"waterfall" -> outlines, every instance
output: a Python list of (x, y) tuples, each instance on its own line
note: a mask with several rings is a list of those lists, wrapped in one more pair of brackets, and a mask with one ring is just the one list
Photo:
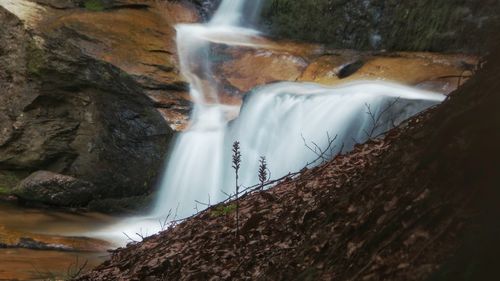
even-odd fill
[[(234, 173), (231, 167), (231, 148), (234, 141), (240, 141), (243, 157), (240, 174), (240, 181), (245, 187), (258, 183), (258, 161), (261, 156), (266, 156), (271, 174), (275, 178), (298, 171), (318, 156), (305, 146), (315, 144), (321, 148), (327, 148), (330, 139), (336, 138), (331, 154), (336, 155), (342, 147), (344, 152), (351, 150), (355, 144), (365, 142), (371, 136), (378, 136), (423, 110), (439, 103), (444, 99), (443, 95), (438, 94), (390, 83), (364, 81), (337, 87), (328, 87), (315, 84), (283, 82), (258, 88), (246, 98), (238, 118), (232, 122), (217, 123), (220, 127), (208, 129), (193, 129), (182, 134), (175, 146), (156, 207), (155, 215), (160, 216), (179, 205), (178, 213), (185, 216), (193, 213), (194, 201), (208, 202), (209, 197), (212, 203), (225, 199), (224, 192), (229, 193), (234, 192)], [(204, 120), (202, 124), (211, 124), (214, 120)], [(187, 204), (187, 208), (182, 208), (183, 204)]]
[(210, 22), (204, 25), (181, 25), (177, 27), (177, 40), (182, 72), (191, 85), (191, 94), (194, 104), (191, 127), (176, 139), (163, 178), (153, 214), (156, 218), (164, 216), (175, 209), (179, 217), (185, 217), (205, 207), (194, 202), (216, 203), (226, 198), (226, 194), (234, 192), (234, 175), (231, 169), (231, 148), (234, 141), (241, 142), (243, 158), (241, 173), (241, 184), (249, 186), (257, 183), (258, 158), (266, 156), (273, 178), (279, 177), (298, 170), (317, 156), (305, 147), (304, 140), (315, 143), (319, 146), (326, 146), (328, 142), (327, 133), (332, 137), (337, 136), (335, 146), (338, 150), (342, 145), (345, 152), (352, 148), (355, 142), (367, 141), (367, 131), (371, 131), (374, 125), (366, 111), (368, 105), (374, 115), (380, 114), (386, 104), (393, 105), (381, 117), (373, 134), (379, 134), (426, 108), (442, 101), (444, 96), (397, 85), (379, 82), (358, 83), (336, 88), (331, 88), (312, 84), (290, 83), (279, 83), (254, 90), (245, 101), (239, 117), (231, 123), (226, 116), (235, 114), (240, 108), (220, 104), (218, 98), (218, 85), (213, 81), (209, 56), (211, 42), (232, 45), (252, 45), (249, 38), (258, 32), (241, 26), (252, 19), (244, 19), (243, 14), (256, 16), (261, 1), (224, 0)]
[(218, 96), (218, 85), (212, 78), (212, 66), (210, 62), (210, 47), (212, 43), (231, 45), (239, 45), (252, 46), (250, 38), (258, 34), (255, 30), (243, 27), (243, 12), (248, 11), (251, 17), (256, 15), (260, 5), (260, 0), (247, 1), (243, 0), (223, 0), (211, 21), (206, 24), (187, 24), (177, 26), (177, 44), (182, 74), (188, 81), (190, 85), (190, 94), (194, 102), (194, 107), (191, 117), (192, 124), (188, 130), (178, 136), (173, 147), (161, 185), (159, 194), (153, 214), (158, 217), (164, 216), (174, 209), (177, 209), (177, 214), (182, 217), (187, 216), (193, 213), (195, 200), (206, 201), (210, 198), (215, 202), (221, 200), (223, 195), (221, 191), (226, 183), (224, 179), (225, 142), (227, 131), (228, 116), (234, 116), (239, 111), (237, 107), (220, 104)]
[(233, 187), (234, 176), (229, 165), (231, 159), (230, 150), (232, 142), (237, 140), (241, 142), (241, 149), (243, 156), (240, 180), (246, 187), (258, 183), (258, 161), (261, 156), (266, 156), (268, 167), (274, 178), (280, 177), (292, 172), (300, 171), (306, 165), (319, 157), (305, 146), (315, 147), (315, 145), (324, 150), (329, 146), (329, 137), (336, 140), (327, 155), (335, 155), (342, 151), (350, 151), (356, 143), (364, 143), (371, 137), (378, 136), (423, 110), (442, 101), (444, 96), (390, 83), (364, 81), (333, 88), (309, 83), (295, 83), (285, 82), (266, 86), (256, 90), (245, 102), (239, 117), (227, 127), (225, 144), (224, 189), (229, 192)]
[(246, 23), (243, 21), (250, 22), (256, 18), (261, 6), (262, 0), (253, 0), (249, 1), (245, 0), (224, 0), (220, 5), (209, 24), (215, 26), (240, 26)]
[[(206, 24), (177, 25), (177, 45), (182, 74), (190, 85), (190, 92), (194, 105), (189, 129), (178, 135), (172, 146), (153, 211), (148, 217), (130, 218), (122, 223), (92, 235), (124, 243), (124, 233), (154, 234), (160, 228), (158, 220), (162, 220), (169, 214), (177, 213), (177, 219), (186, 217), (205, 207), (199, 204), (195, 209), (196, 201), (214, 204), (226, 198), (225, 193), (234, 193), (234, 174), (231, 168), (231, 145), (236, 140), (241, 143), (242, 160), (240, 174), (242, 185), (249, 186), (257, 183), (258, 158), (266, 156), (273, 179), (297, 171), (318, 156), (305, 146), (304, 142), (325, 148), (329, 142), (327, 135), (335, 139), (331, 153), (337, 153), (342, 146), (344, 152), (350, 151), (356, 142), (365, 142), (371, 135), (378, 135), (425, 109), (441, 102), (445, 96), (438, 94), (389, 83), (371, 81), (359, 82), (337, 87), (328, 87), (315, 84), (282, 82), (257, 88), (247, 95), (241, 108), (220, 103), (218, 86), (213, 76), (210, 60), (211, 44), (220, 44), (256, 47), (250, 39), (259, 33), (245, 26), (258, 13), (260, 0), (224, 0), (211, 21)], [(232, 121), (227, 117), (239, 114), (238, 118)], [(251, 16), (244, 20), (243, 11)]]

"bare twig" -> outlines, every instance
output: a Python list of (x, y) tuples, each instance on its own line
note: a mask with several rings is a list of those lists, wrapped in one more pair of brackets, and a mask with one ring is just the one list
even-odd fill
[(333, 145), (339, 136), (337, 135), (333, 138), (331, 138), (329, 133), (327, 131), (327, 146), (325, 149), (321, 149), (319, 145), (311, 140), (312, 147), (309, 145), (303, 135), (301, 133), (301, 137), (304, 143), (304, 146), (316, 155), (317, 157), (314, 161), (306, 164), (306, 168), (316, 163), (320, 160), (323, 162), (330, 160), (333, 155), (333, 152), (335, 148), (335, 145)]
[(228, 193), (222, 190), (220, 190), (227, 198), (231, 198), (234, 196), (232, 194), (228, 194)]
[(205, 203), (198, 200), (195, 200), (196, 203), (206, 207), (210, 207), (211, 205), (209, 203)]
[(78, 256), (76, 256), (76, 260), (74, 264), (70, 264), (67, 270), (67, 277), (72, 279), (75, 278), (76, 278), (82, 274), (87, 267), (88, 265), (88, 260), (85, 260), (81, 265)]
[(122, 232), (132, 243), (137, 243), (141, 241), (138, 241), (130, 237), (126, 232)]
[[(372, 110), (371, 105), (365, 103), (366, 111), (366, 115), (367, 113), (370, 118), (372, 123), (372, 127), (370, 131), (363, 130), (369, 140), (375, 137), (374, 135), (377, 130), (378, 129), (383, 125), (381, 121), (383, 117), (400, 99), (400, 97), (397, 97), (397, 98), (387, 104), (387, 105), (377, 116)], [(393, 122), (393, 126), (394, 124), (394, 120), (392, 120)]]
[(165, 230), (168, 223), (168, 219), (169, 219), (171, 215), (172, 209), (170, 209), (167, 215), (163, 221), (161, 220), (159, 221), (160, 225), (160, 230), (163, 231)]

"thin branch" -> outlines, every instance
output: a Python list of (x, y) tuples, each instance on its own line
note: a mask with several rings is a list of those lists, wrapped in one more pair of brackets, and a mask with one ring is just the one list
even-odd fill
[(211, 205), (207, 203), (201, 202), (197, 200), (195, 200), (196, 203), (206, 207), (210, 207)]
[[(335, 147), (333, 144), (336, 140), (338, 138), (338, 134), (333, 138), (332, 139), (327, 131), (327, 136), (328, 144), (326, 148), (322, 150), (318, 144), (312, 141), (310, 142), (313, 144), (314, 148), (309, 145), (306, 140), (302, 133), (301, 137), (304, 143), (304, 146), (316, 155), (317, 157), (315, 160), (306, 164), (306, 168), (316, 163), (320, 160), (322, 160), (322, 162), (328, 161), (331, 157), (333, 153), (334, 152), (332, 152)], [(328, 157), (328, 152), (330, 152), (330, 154)]]
[(364, 132), (366, 135), (368, 139), (373, 139), (374, 135), (378, 128), (382, 125), (381, 121), (383, 116), (400, 100), (400, 97), (397, 97), (397, 98), (387, 104), (387, 106), (377, 115), (373, 112), (370, 105), (366, 103), (365, 104), (366, 109), (366, 113), (370, 118), (372, 123), (372, 127), (370, 131), (364, 130)]

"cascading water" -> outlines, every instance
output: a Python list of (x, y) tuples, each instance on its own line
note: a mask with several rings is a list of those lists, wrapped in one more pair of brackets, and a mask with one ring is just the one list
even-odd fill
[(157, 202), (156, 216), (165, 215), (170, 209), (187, 204), (190, 208), (181, 208), (177, 211), (184, 216), (192, 213), (195, 200), (205, 202), (211, 197), (212, 203), (225, 198), (223, 192), (230, 193), (234, 190), (234, 173), (231, 167), (231, 149), (233, 141), (240, 141), (243, 157), (240, 174), (240, 181), (245, 187), (258, 183), (258, 161), (261, 156), (266, 156), (270, 171), (275, 178), (300, 170), (318, 156), (305, 147), (304, 141), (315, 144), (323, 148), (328, 146), (327, 134), (332, 138), (336, 137), (332, 154), (336, 154), (342, 146), (344, 152), (350, 150), (358, 142), (362, 143), (372, 136), (377, 136), (403, 121), (429, 107), (437, 104), (444, 99), (442, 95), (384, 82), (360, 82), (333, 88), (314, 84), (284, 82), (263, 87), (254, 91), (246, 100), (237, 119), (212, 130), (200, 130), (197, 126), (182, 135), (174, 150), (162, 188), (162, 192)]
[[(240, 140), (243, 157), (240, 180), (246, 187), (258, 183), (258, 161), (260, 156), (267, 157), (268, 167), (274, 178), (280, 177), (292, 172), (300, 171), (305, 165), (317, 159), (318, 155), (306, 148), (306, 144), (311, 147), (317, 146), (324, 150), (329, 146), (328, 136), (336, 139), (327, 155), (335, 155), (342, 151), (350, 151), (356, 143), (362, 143), (387, 131), (419, 112), (442, 101), (444, 97), (438, 94), (426, 92), (394, 84), (379, 82), (358, 82), (334, 88), (308, 83), (295, 83), (285, 82), (263, 87), (255, 91), (245, 103), (238, 118), (227, 127), (225, 145), (227, 154), (224, 163), (231, 163), (231, 158), (228, 151), (233, 141)], [(224, 186), (226, 191), (231, 190), (234, 177), (228, 164), (226, 164)]]
[(262, 0), (254, 0), (250, 1), (244, 0), (223, 0), (220, 5), (209, 24), (209, 25), (214, 26), (229, 26), (234, 27), (243, 25), (245, 21), (249, 22), (256, 18), (258, 12), (259, 12)]
[(182, 73), (191, 85), (190, 93), (194, 103), (194, 107), (191, 120), (192, 124), (189, 129), (178, 137), (168, 161), (153, 216), (162, 217), (175, 208), (179, 216), (186, 216), (194, 213), (194, 204), (195, 200), (206, 201), (208, 197), (215, 201), (222, 199), (222, 194), (221, 190), (226, 183), (224, 176), (225, 141), (227, 128), (228, 116), (234, 115), (239, 109), (233, 106), (219, 104), (217, 84), (211, 79), (212, 75), (210, 60), (210, 48), (212, 43), (253, 46), (250, 38), (258, 34), (255, 30), (242, 27), (243, 21), (243, 10), (254, 16), (259, 9), (260, 0), (251, 2), (244, 0), (223, 0), (209, 24), (181, 25), (177, 26), (177, 41)]
[(257, 15), (261, 0), (223, 0), (210, 22), (203, 24), (183, 24), (176, 26), (177, 35), (176, 39), (181, 72), (190, 85), (190, 95), (194, 103), (194, 107), (191, 116), (191, 125), (189, 129), (177, 137), (171, 150), (154, 211), (149, 216), (129, 218), (125, 221), (93, 233), (88, 233), (84, 235), (114, 241), (119, 245), (129, 240), (124, 233), (133, 236), (138, 233), (142, 236), (146, 236), (156, 233), (161, 227), (159, 221), (163, 221), (168, 214), (176, 210), (178, 218), (185, 217), (195, 212), (193, 207), (195, 200), (206, 200), (210, 193), (214, 201), (219, 200), (221, 187), (224, 183), (222, 172), (224, 165), (224, 146), (228, 116), (234, 116), (239, 112), (239, 107), (224, 105), (219, 103), (217, 84), (212, 77), (212, 67), (210, 58), (211, 44), (235, 45), (251, 47), (256, 45), (250, 40), (259, 33), (255, 30), (243, 27), (251, 18), (244, 23), (242, 19), (243, 11), (247, 11), (251, 15)]
[[(241, 142), (243, 158), (240, 174), (242, 184), (248, 186), (257, 183), (258, 157), (266, 156), (273, 179), (301, 169), (317, 156), (305, 147), (304, 140), (314, 143), (323, 148), (328, 144), (327, 134), (337, 137), (334, 144), (337, 151), (343, 146), (345, 152), (352, 148), (355, 142), (367, 141), (367, 132), (377, 135), (417, 113), (442, 101), (444, 96), (407, 87), (381, 82), (360, 82), (335, 88), (306, 83), (278, 83), (255, 89), (245, 100), (238, 118), (232, 122), (228, 116), (236, 115), (239, 108), (219, 103), (217, 83), (213, 79), (210, 62), (210, 44), (253, 46), (251, 38), (259, 33), (242, 26), (252, 19), (243, 20), (243, 10), (252, 16), (258, 13), (260, 0), (224, 0), (211, 21), (207, 24), (178, 25), (177, 30), (177, 41), (182, 73), (191, 85), (190, 93), (194, 102), (190, 128), (178, 136), (171, 151), (153, 213), (149, 217), (137, 218), (96, 235), (116, 240), (125, 239), (121, 232), (152, 234), (159, 229), (158, 220), (175, 211), (178, 219), (195, 213), (195, 200), (214, 203), (226, 198), (223, 192), (232, 193), (234, 188), (234, 175), (231, 169), (231, 145), (236, 140)], [(377, 125), (371, 119), (377, 115)], [(368, 106), (372, 115), (367, 114)]]
[(161, 217), (176, 209), (179, 216), (188, 216), (194, 212), (195, 201), (214, 203), (226, 198), (225, 193), (231, 193), (234, 188), (234, 175), (231, 169), (231, 152), (232, 142), (237, 140), (241, 142), (243, 157), (241, 173), (242, 184), (249, 186), (257, 183), (258, 157), (266, 156), (273, 176), (277, 177), (299, 170), (316, 156), (304, 146), (302, 137), (319, 145), (325, 145), (327, 132), (333, 136), (337, 135), (337, 148), (342, 144), (346, 150), (352, 148), (354, 139), (360, 143), (368, 139), (364, 131), (370, 131), (373, 125), (366, 113), (366, 103), (377, 115), (385, 105), (395, 99), (399, 100), (377, 124), (377, 134), (387, 131), (394, 122), (399, 122), (442, 100), (443, 96), (396, 85), (372, 82), (335, 88), (329, 88), (311, 84), (281, 83), (257, 89), (244, 104), (241, 114), (235, 121), (230, 123), (227, 117), (234, 108), (219, 103), (217, 84), (211, 81), (211, 68), (209, 61), (210, 42), (251, 46), (250, 36), (257, 35), (256, 31), (240, 27), (244, 23), (243, 10), (248, 15), (256, 15), (261, 1), (224, 0), (211, 21), (205, 25), (182, 25), (177, 28), (178, 34), (177, 39), (182, 71), (191, 85), (191, 94), (195, 103), (191, 128), (177, 139), (169, 160), (153, 216)]

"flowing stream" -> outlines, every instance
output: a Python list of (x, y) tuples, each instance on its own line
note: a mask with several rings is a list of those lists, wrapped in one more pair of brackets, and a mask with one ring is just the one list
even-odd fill
[[(18, 205), (0, 201), (0, 276), (0, 280), (61, 280), (67, 276), (68, 272), (72, 273), (85, 263), (91, 268), (96, 266), (109, 258), (109, 254), (106, 250), (112, 245), (103, 241), (79, 237), (84, 232), (95, 231), (107, 225), (115, 223), (118, 219), (97, 213), (75, 213), (59, 210), (41, 209), (25, 207), (19, 209)], [(50, 245), (56, 245), (73, 248), (73, 250), (61, 250), (14, 247), (2, 247), (12, 245), (23, 239), (32, 239)]]
[(335, 138), (330, 153), (348, 152), (357, 142), (364, 142), (370, 137), (381, 134), (421, 111), (442, 101), (443, 95), (379, 81), (368, 81), (349, 84), (338, 87), (329, 87), (308, 83), (277, 83), (257, 88), (246, 96), (242, 108), (221, 103), (218, 96), (219, 91), (213, 75), (210, 57), (212, 47), (217, 44), (258, 47), (252, 39), (260, 33), (247, 27), (258, 13), (260, 1), (224, 0), (211, 21), (205, 24), (177, 25), (177, 40), (181, 71), (191, 86), (190, 93), (194, 102), (190, 128), (178, 136), (172, 147), (153, 212), (148, 217), (134, 218), (92, 235), (125, 242), (124, 233), (154, 234), (160, 227), (159, 220), (163, 219), (170, 213), (176, 213), (178, 218), (186, 217), (205, 207), (194, 201), (214, 204), (228, 198), (226, 194), (234, 193), (235, 178), (231, 166), (231, 148), (234, 141), (240, 141), (243, 158), (241, 166), (241, 185), (248, 186), (257, 184), (258, 158), (266, 156), (272, 178), (278, 178), (290, 172), (298, 171), (318, 156), (305, 146), (326, 148), (331, 140)]

